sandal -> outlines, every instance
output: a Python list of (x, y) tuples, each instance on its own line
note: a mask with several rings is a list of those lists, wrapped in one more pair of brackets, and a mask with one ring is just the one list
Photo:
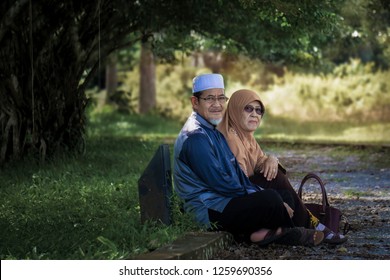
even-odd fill
[(323, 232), (325, 237), (324, 238), (323, 242), (325, 243), (337, 245), (346, 242), (348, 238), (345, 236), (341, 234), (337, 233), (334, 232), (327, 227), (325, 227), (322, 232)]
[(263, 240), (251, 243), (261, 246), (266, 246), (272, 243), (288, 234), (289, 230), (292, 230), (289, 228), (281, 228), (281, 233), (279, 234), (277, 234), (278, 229), (270, 229), (265, 235)]
[(300, 246), (306, 246), (310, 247), (319, 245), (324, 239), (324, 233), (320, 231), (312, 229), (308, 229), (301, 227), (298, 227), (290, 229), (289, 233), (285, 235), (281, 238), (276, 241), (276, 243), (285, 245)]
[(300, 229), (302, 232), (302, 236), (300, 240), (301, 244), (301, 245), (306, 246), (313, 247), (311, 246), (316, 246), (322, 243), (324, 239), (324, 233), (321, 231), (310, 229), (300, 228)]

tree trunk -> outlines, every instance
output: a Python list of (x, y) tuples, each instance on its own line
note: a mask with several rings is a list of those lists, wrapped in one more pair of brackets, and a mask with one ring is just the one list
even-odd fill
[(139, 113), (143, 114), (147, 113), (156, 106), (156, 94), (155, 71), (155, 67), (154, 56), (149, 42), (142, 42), (141, 52), (140, 69), (140, 88), (139, 109)]
[(115, 93), (117, 89), (118, 82), (117, 73), (117, 57), (116, 53), (113, 53), (108, 56), (107, 60), (106, 69), (106, 83), (107, 99), (110, 100), (110, 99)]
[(108, 103), (110, 103), (110, 101), (114, 95), (117, 89), (117, 70), (116, 65), (117, 61), (115, 53), (111, 53), (106, 59), (104, 80), (101, 83), (99, 77), (99, 89), (103, 89), (97, 94), (96, 93), (97, 102), (97, 106), (98, 110), (100, 110)]

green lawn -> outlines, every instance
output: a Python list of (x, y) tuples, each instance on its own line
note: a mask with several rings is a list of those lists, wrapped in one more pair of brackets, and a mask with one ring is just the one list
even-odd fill
[(31, 160), (8, 166), (0, 172), (0, 259), (122, 259), (151, 250), (174, 239), (194, 227), (189, 218), (179, 213), (177, 209), (173, 209), (175, 223), (171, 226), (149, 223), (144, 225), (140, 223), (138, 196), (138, 179), (158, 147), (164, 140), (161, 136), (164, 124), (159, 118), (146, 118), (130, 117), (129, 122), (140, 131), (131, 137), (126, 129), (117, 125), (125, 120), (119, 115), (115, 121), (104, 116), (102, 121), (91, 120), (86, 152), (84, 156), (56, 159), (49, 163), (39, 166)]
[(346, 144), (351, 144), (386, 145), (390, 145), (390, 123), (384, 123), (374, 122), (370, 123), (348, 122), (348, 120), (341, 122), (313, 121), (311, 122), (297, 122), (292, 119), (268, 118), (270, 119), (265, 118), (261, 127), (256, 133), (256, 137), (263, 140), (279, 141), (284, 142), (300, 142), (323, 143)]

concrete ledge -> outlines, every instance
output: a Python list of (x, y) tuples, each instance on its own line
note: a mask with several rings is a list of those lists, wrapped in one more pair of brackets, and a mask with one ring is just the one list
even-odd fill
[(226, 248), (234, 240), (231, 234), (224, 232), (191, 232), (178, 239), (172, 243), (148, 253), (137, 256), (135, 259), (140, 260), (167, 260), (171, 259), (192, 260), (207, 260), (216, 252), (221, 249)]

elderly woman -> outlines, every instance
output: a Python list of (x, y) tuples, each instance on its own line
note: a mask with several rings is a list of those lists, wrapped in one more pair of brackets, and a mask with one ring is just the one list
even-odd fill
[(265, 189), (273, 189), (279, 192), (295, 225), (308, 228), (313, 228), (323, 232), (325, 237), (323, 242), (335, 244), (340, 244), (348, 240), (345, 236), (336, 233), (332, 231), (324, 225), (315, 217), (308, 210), (291, 185), (287, 177), (281, 169), (277, 158), (273, 156), (267, 156), (262, 150), (254, 137), (254, 132), (259, 126), (265, 111), (265, 107), (257, 94), (253, 91), (244, 89), (234, 92), (231, 97), (228, 104), (222, 120), (217, 128), (225, 137), (231, 150), (235, 156), (245, 174), (250, 178), (253, 183)]

